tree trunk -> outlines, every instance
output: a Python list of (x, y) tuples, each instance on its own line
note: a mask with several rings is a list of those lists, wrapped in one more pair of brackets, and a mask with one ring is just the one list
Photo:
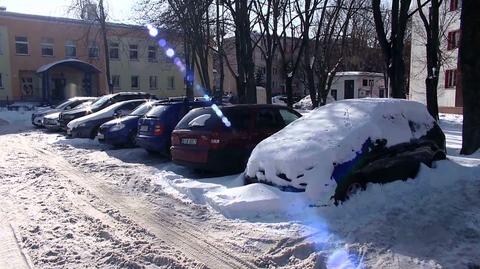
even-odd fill
[(105, 59), (106, 76), (108, 89), (108, 93), (113, 93), (113, 85), (111, 80), (110, 67), (109, 48), (107, 36), (106, 21), (106, 17), (103, 2), (103, 0), (99, 0), (99, 4), (98, 4), (100, 15), (100, 22), (102, 34), (103, 43), (104, 47)]
[(292, 89), (293, 81), (293, 76), (288, 76), (287, 74), (286, 81), (286, 86), (285, 84), (286, 89), (287, 101), (287, 105), (288, 107), (292, 107), (293, 105), (293, 87)]
[(273, 66), (271, 57), (269, 57), (265, 60), (266, 62), (266, 77), (265, 84), (267, 104), (271, 104), (272, 102), (272, 68)]
[(480, 89), (478, 83), (478, 79), (480, 76), (480, 59), (478, 51), (480, 47), (480, 1), (476, 0), (463, 0), (461, 15), (461, 36), (460, 53), (461, 85), (463, 93), (464, 108), (463, 129), (462, 138), (463, 138), (461, 154), (472, 154), (480, 148)]

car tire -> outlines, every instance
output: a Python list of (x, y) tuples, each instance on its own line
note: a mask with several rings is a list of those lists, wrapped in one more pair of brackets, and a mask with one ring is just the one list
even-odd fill
[(95, 127), (94, 127), (91, 132), (90, 135), (90, 139), (95, 139), (96, 136), (99, 128), (99, 126)]

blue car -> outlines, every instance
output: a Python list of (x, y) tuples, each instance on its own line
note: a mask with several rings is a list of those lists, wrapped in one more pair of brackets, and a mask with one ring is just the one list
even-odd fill
[(138, 123), (138, 120), (146, 114), (150, 110), (157, 105), (162, 103), (162, 101), (151, 101), (143, 104), (138, 107), (125, 117), (114, 119), (103, 124), (99, 127), (97, 137), (100, 142), (108, 144), (119, 147), (122, 146), (134, 146), (136, 143), (136, 139)]
[(136, 140), (138, 146), (142, 147), (150, 153), (160, 153), (164, 155), (170, 155), (171, 135), (174, 128), (187, 112), (195, 108), (211, 106), (213, 104), (208, 101), (185, 101), (183, 102), (171, 102), (158, 105), (153, 108), (138, 121), (138, 132)]

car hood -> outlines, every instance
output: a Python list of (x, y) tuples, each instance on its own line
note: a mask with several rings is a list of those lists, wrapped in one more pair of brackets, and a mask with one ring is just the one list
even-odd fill
[(139, 116), (135, 116), (127, 115), (127, 116), (120, 118), (114, 119), (107, 122), (102, 125), (104, 127), (110, 127), (117, 124), (121, 123), (126, 124), (128, 124), (133, 121), (134, 122), (139, 121), (137, 120), (141, 117)]
[(385, 141), (388, 147), (423, 137), (430, 130), (435, 126), (435, 121), (429, 114), (425, 106), (418, 102), (396, 99), (374, 98), (364, 98), (339, 101), (319, 108), (293, 122), (283, 129), (259, 143), (252, 152), (247, 165), (246, 172), (247, 177), (255, 177), (264, 182), (268, 182), (278, 186), (292, 186), (299, 189), (305, 189), (307, 196), (313, 200), (327, 202), (336, 187), (336, 180), (332, 174), (336, 165), (342, 164), (350, 161), (363, 153), (364, 147), (381, 140)]
[(38, 110), (32, 114), (34, 114), (34, 116), (41, 116), (55, 112), (61, 111), (58, 109), (46, 108), (44, 109)]
[[(114, 109), (108, 110), (104, 109), (90, 114), (76, 119), (68, 123), (67, 127), (71, 129), (75, 128), (84, 123), (86, 123), (90, 121), (98, 120), (100, 119), (113, 117), (114, 113)], [(82, 109), (84, 110), (79, 110), (78, 114), (79, 113), (84, 112), (84, 113), (88, 113), (88, 109)]]

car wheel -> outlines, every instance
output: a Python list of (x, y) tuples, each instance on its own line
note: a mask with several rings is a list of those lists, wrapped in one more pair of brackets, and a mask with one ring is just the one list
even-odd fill
[(137, 132), (134, 131), (130, 134), (129, 139), (129, 145), (132, 147), (136, 147), (137, 145), (137, 139), (136, 141)]
[(90, 137), (90, 139), (95, 139), (96, 136), (98, 132), (98, 128), (100, 127), (94, 127), (91, 132)]

